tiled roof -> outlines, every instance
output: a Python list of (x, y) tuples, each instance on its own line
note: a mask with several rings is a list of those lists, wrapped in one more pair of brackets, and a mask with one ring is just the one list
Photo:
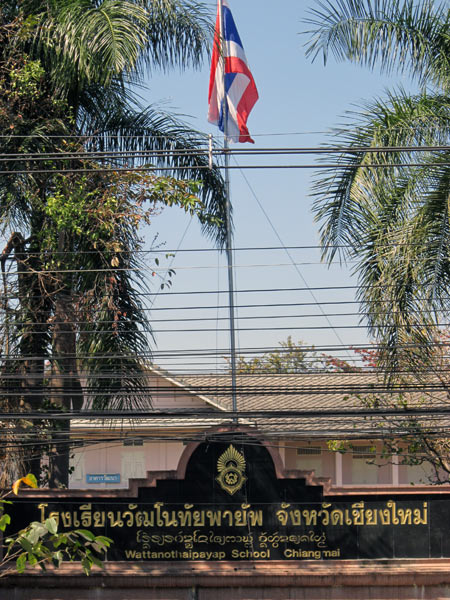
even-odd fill
[(143, 418), (113, 418), (109, 417), (105, 418), (89, 419), (71, 419), (71, 426), (72, 430), (83, 430), (106, 431), (123, 430), (144, 431), (149, 429), (153, 430), (158, 429), (186, 430), (190, 429), (198, 430), (223, 425), (227, 423), (231, 424), (232, 418), (212, 418), (210, 417), (204, 418), (200, 415), (194, 419), (181, 417)]
[[(387, 418), (375, 413), (375, 417), (361, 413), (366, 407), (362, 399), (370, 397), (389, 401), (391, 407), (400, 397), (398, 392), (403, 392), (409, 408), (443, 410), (440, 414), (424, 414), (419, 418), (423, 424), (432, 428), (450, 428), (450, 420), (444, 412), (450, 410), (450, 399), (441, 382), (435, 378), (423, 382), (412, 380), (393, 390), (389, 390), (380, 376), (372, 372), (341, 373), (327, 372), (310, 372), (298, 374), (252, 374), (238, 375), (236, 382), (237, 411), (243, 413), (239, 423), (275, 436), (336, 438), (353, 436), (372, 437), (398, 430), (404, 420), (412, 418), (406, 413)], [(159, 386), (150, 386), (155, 395), (170, 392), (178, 400), (159, 416), (148, 415), (145, 419), (114, 419), (93, 421), (81, 420), (72, 421), (72, 428), (90, 429), (119, 428), (127, 429), (166, 430), (194, 429), (198, 431), (232, 423), (230, 415), (225, 413), (232, 410), (231, 375), (192, 375), (178, 376), (151, 368), (149, 379), (159, 378)], [(190, 397), (200, 399), (204, 402), (204, 408), (185, 405), (186, 394)], [(156, 408), (153, 413), (161, 412)]]
[[(311, 435), (327, 437), (331, 436), (372, 435), (389, 432), (391, 427), (410, 417), (397, 416), (387, 419), (379, 415), (374, 418), (359, 413), (365, 407), (362, 399), (370, 397), (393, 401), (399, 400), (401, 391), (410, 408), (429, 408), (450, 410), (450, 398), (439, 380), (423, 382), (412, 380), (390, 391), (381, 378), (373, 372), (341, 373), (316, 373), (296, 374), (252, 374), (238, 375), (236, 382), (236, 397), (238, 411), (276, 411), (277, 415), (254, 416), (244, 415), (258, 428), (274, 434)], [(177, 378), (193, 391), (209, 397), (229, 411), (232, 407), (231, 380), (230, 375), (204, 375), (200, 376), (185, 376)], [(440, 427), (450, 425), (450, 419), (441, 415), (421, 416), (421, 422), (432, 427), (437, 423)], [(332, 411), (352, 411), (349, 415), (335, 415)], [(311, 414), (292, 416), (292, 411), (300, 413), (304, 411)]]
[[(357, 396), (377, 395), (381, 398), (392, 397), (404, 391), (410, 403), (417, 405), (424, 401), (450, 405), (450, 399), (438, 380), (422, 382), (415, 380), (398, 385), (390, 390), (376, 373), (370, 372), (344, 373), (318, 373), (286, 374), (253, 374), (237, 375), (236, 382), (238, 410), (284, 410), (295, 409), (320, 410), (336, 408), (350, 408), (362, 405)], [(192, 391), (215, 400), (219, 404), (226, 410), (231, 410), (231, 377), (227, 375), (213, 375), (185, 375), (175, 378)]]

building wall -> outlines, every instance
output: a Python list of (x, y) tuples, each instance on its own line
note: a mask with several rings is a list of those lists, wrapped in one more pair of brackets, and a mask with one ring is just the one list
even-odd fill
[[(183, 442), (146, 442), (141, 445), (136, 444), (126, 445), (121, 441), (113, 441), (76, 448), (71, 459), (72, 472), (69, 479), (69, 489), (121, 489), (128, 488), (128, 480), (132, 478), (145, 478), (147, 471), (159, 471), (176, 470), (184, 447)], [(154, 409), (189, 408), (212, 408), (203, 399), (184, 390), (168, 379), (157, 374), (148, 376), (148, 386), (152, 391), (151, 400)], [(139, 440), (139, 431), (135, 429), (112, 429), (108, 433), (96, 426), (95, 430), (111, 437), (118, 434)], [(94, 475), (109, 479), (108, 483), (92, 481)], [(88, 476), (92, 482), (86, 481)]]
[[(69, 488), (74, 489), (121, 489), (128, 488), (128, 480), (132, 478), (145, 478), (147, 471), (158, 471), (177, 470), (179, 459), (184, 449), (183, 442), (154, 442), (131, 446), (125, 445), (121, 442), (110, 443), (107, 442), (76, 449), (71, 460), (73, 471), (70, 477)], [(109, 483), (102, 482), (100, 478), (93, 475), (104, 476), (102, 480), (111, 479)], [(117, 481), (119, 475), (121, 481)]]
[(122, 563), (107, 565), (103, 573), (96, 572), (89, 577), (82, 576), (80, 567), (66, 563), (56, 572), (42, 574), (30, 572), (23, 576), (0, 577), (0, 597), (11, 600), (233, 600), (442, 600), (450, 598), (449, 562), (445, 560), (409, 561), (388, 561), (383, 564), (367, 561), (338, 561), (331, 563), (304, 561), (287, 565), (282, 561), (277, 565), (265, 563), (234, 563), (178, 564), (176, 568), (170, 563), (157, 563), (153, 565)]
[(204, 409), (211, 408), (205, 401), (197, 396), (184, 391), (183, 389), (166, 379), (156, 376), (152, 376), (149, 380), (149, 385), (152, 390), (152, 403), (153, 407), (161, 409), (166, 408), (187, 408), (196, 407)]
[(364, 485), (388, 485), (393, 483), (392, 470), (392, 466), (379, 456), (380, 450), (379, 446), (361, 443), (354, 445), (353, 449), (342, 455), (343, 471), (343, 485), (353, 484)]
[(281, 445), (280, 452), (285, 464), (285, 469), (314, 470), (316, 477), (327, 477), (331, 479), (333, 485), (341, 486), (360, 485), (374, 486), (428, 484), (427, 476), (432, 473), (432, 469), (426, 464), (414, 466), (395, 465), (395, 460), (391, 462), (380, 457), (381, 446), (372, 444), (356, 443), (354, 449), (341, 454), (329, 450), (325, 442), (292, 442), (286, 441)]
[[(292, 470), (314, 471), (316, 477), (330, 478), (333, 485), (342, 486), (360, 485), (370, 487), (424, 484), (428, 482), (427, 475), (431, 473), (430, 467), (424, 464), (412, 467), (400, 465), (396, 467), (385, 460), (379, 459), (380, 447), (363, 444), (355, 444), (354, 450), (342, 454), (330, 451), (324, 442), (301, 442), (288, 440), (280, 444), (279, 450), (285, 469)], [(146, 442), (141, 445), (125, 446), (123, 442), (107, 442), (76, 449), (71, 460), (72, 471), (69, 487), (73, 489), (122, 489), (128, 487), (128, 480), (132, 478), (145, 478), (147, 471), (159, 471), (176, 470), (185, 446), (180, 442), (167, 442)], [(120, 481), (87, 483), (87, 475), (111, 475), (120, 476)], [(133, 435), (139, 440), (139, 433)]]

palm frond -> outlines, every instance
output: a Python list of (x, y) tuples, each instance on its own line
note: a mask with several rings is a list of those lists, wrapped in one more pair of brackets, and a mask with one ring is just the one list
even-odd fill
[(34, 32), (32, 49), (33, 55), (40, 57), (49, 76), (56, 94), (64, 98), (69, 94), (77, 93), (88, 85), (108, 86), (114, 77), (124, 78), (135, 70), (140, 56), (147, 44), (147, 31), (148, 15), (142, 7), (130, 1), (106, 0), (96, 7), (90, 0), (53, 0), (41, 6), (35, 17), (37, 22)]
[(211, 11), (204, 3), (193, 0), (137, 0), (148, 12), (149, 17), (147, 30), (148, 38), (146, 53), (142, 54), (141, 66), (151, 70), (156, 66), (164, 70), (177, 66), (181, 69), (200, 66), (213, 36), (213, 26)]
[[(351, 260), (358, 279), (358, 296), (371, 334), (384, 346), (379, 362), (390, 372), (405, 366), (417, 365), (430, 358), (442, 309), (448, 310), (449, 270), (448, 176), (450, 172), (448, 152), (433, 150), (433, 146), (447, 146), (450, 133), (450, 106), (446, 96), (424, 94), (412, 97), (402, 92), (369, 104), (360, 112), (351, 115), (357, 122), (338, 133), (339, 143), (345, 150), (340, 158), (345, 167), (318, 175), (314, 192), (316, 217), (322, 221), (322, 244), (325, 256), (331, 261), (338, 250), (342, 258)], [(383, 147), (400, 148), (398, 152), (382, 151)]]
[(436, 315), (435, 320), (439, 323), (447, 315), (450, 308), (450, 209), (450, 152), (445, 152), (434, 156), (428, 169), (422, 180), (421, 204), (418, 209), (418, 223), (416, 239), (422, 242), (417, 253), (416, 259), (420, 265), (421, 285), (426, 294), (427, 302)]
[(219, 168), (216, 164), (210, 170), (207, 157), (201, 151), (205, 146), (205, 136), (189, 128), (173, 116), (164, 113), (150, 106), (144, 109), (127, 105), (120, 96), (95, 88), (83, 97), (83, 106), (79, 114), (85, 136), (94, 135), (88, 148), (103, 151), (111, 150), (145, 152), (159, 151), (161, 156), (152, 158), (140, 157), (126, 159), (129, 165), (147, 165), (174, 169), (163, 172), (176, 178), (196, 181), (201, 184), (200, 195), (206, 210), (213, 218), (202, 223), (202, 230), (207, 237), (214, 240), (218, 247), (223, 248), (226, 242), (226, 201), (224, 183)]
[[(372, 212), (380, 210), (382, 200), (377, 200), (385, 185), (391, 186), (397, 178), (402, 179), (412, 176), (411, 163), (418, 164), (427, 157), (427, 153), (404, 150), (397, 152), (370, 152), (371, 148), (411, 148), (423, 146), (446, 145), (450, 137), (450, 102), (446, 96), (424, 94), (412, 97), (400, 91), (396, 94), (389, 94), (386, 100), (378, 100), (362, 107), (361, 111), (347, 114), (347, 122), (343, 128), (331, 130), (333, 141), (329, 146), (345, 148), (338, 160), (342, 167), (322, 171), (316, 178), (313, 190), (316, 219), (321, 222), (321, 241), (325, 256), (331, 261), (338, 251), (345, 259), (346, 249), (339, 246), (359, 247), (363, 244), (366, 228), (366, 220), (370, 221)], [(324, 162), (336, 161), (336, 154), (323, 157)], [(394, 195), (405, 209), (404, 201)], [(393, 211), (393, 206), (389, 204), (389, 210)], [(375, 165), (372, 169), (367, 165)]]
[(191, 66), (199, 67), (204, 57), (211, 35), (210, 13), (201, 2), (175, 0), (104, 0), (95, 3), (90, 0), (51, 0), (43, 5), (33, 0), (25, 0), (23, 9), (37, 20), (31, 50), (33, 55), (41, 59), (52, 80), (55, 93), (63, 97), (68, 93), (76, 94), (86, 86), (93, 85), (108, 86), (114, 78), (129, 81), (141, 80), (145, 72), (157, 68), (167, 70), (175, 67), (186, 68)]
[(313, 28), (306, 33), (309, 37), (306, 53), (314, 60), (321, 53), (325, 64), (330, 51), (338, 60), (349, 60), (373, 69), (379, 66), (382, 71), (389, 73), (394, 70), (411, 73), (421, 84), (432, 83), (445, 89), (450, 86), (450, 60), (449, 55), (450, 43), (448, 33), (450, 21), (450, 11), (445, 3), (437, 3), (432, 0), (340, 0), (317, 2), (320, 8), (311, 10), (311, 18), (306, 21)]
[(416, 366), (423, 366), (426, 360), (431, 358), (433, 346), (432, 342), (437, 332), (433, 308), (429, 301), (424, 285), (422, 263), (428, 250), (419, 234), (421, 229), (420, 216), (407, 209), (402, 208), (405, 197), (407, 202), (413, 194), (408, 185), (399, 185), (389, 188), (385, 184), (382, 190), (378, 190), (378, 210), (373, 210), (370, 221), (366, 220), (366, 235), (359, 252), (353, 251), (356, 258), (355, 270), (358, 274), (358, 298), (367, 317), (369, 332), (383, 345), (380, 353), (379, 364), (389, 373)]

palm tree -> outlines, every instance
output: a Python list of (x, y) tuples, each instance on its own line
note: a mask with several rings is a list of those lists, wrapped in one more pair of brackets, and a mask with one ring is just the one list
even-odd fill
[(330, 51), (338, 60), (346, 60), (386, 72), (409, 73), (420, 91), (410, 94), (401, 89), (365, 104), (360, 112), (349, 113), (344, 127), (333, 131), (333, 146), (339, 149), (333, 160), (339, 166), (317, 175), (314, 192), (316, 217), (322, 222), (321, 239), (324, 255), (330, 262), (337, 256), (353, 262), (359, 278), (358, 297), (368, 318), (369, 330), (383, 346), (379, 364), (393, 372), (406, 365), (423, 366), (423, 361), (432, 356), (436, 330), (446, 321), (450, 306), (450, 151), (450, 11), (447, 4), (424, 0), (324, 0), (311, 14), (307, 54), (314, 59), (321, 54), (326, 63)]
[[(206, 159), (197, 152), (202, 138), (171, 116), (141, 105), (137, 93), (151, 69), (199, 66), (209, 39), (210, 23), (203, 3), (187, 0), (6, 0), (0, 8), (0, 122), (3, 131), (11, 133), (0, 138), (0, 155), (17, 156), (0, 178), (0, 222), (8, 240), (1, 258), (4, 283), (3, 374), (4, 405), (44, 411), (49, 407), (65, 410), (80, 409), (83, 398), (78, 370), (80, 364), (95, 408), (122, 407), (142, 396), (144, 366), (141, 357), (150, 355), (149, 324), (139, 293), (143, 285), (136, 273), (141, 266), (136, 251), (141, 247), (135, 226), (136, 218), (147, 218), (145, 212), (136, 217), (137, 206), (154, 195), (151, 177), (105, 176), (101, 168), (149, 164), (167, 168), (158, 199), (174, 193), (175, 201), (190, 190), (170, 178), (197, 180), (204, 210), (195, 210), (202, 220), (204, 232), (221, 246), (225, 239), (225, 196), (219, 169), (207, 169)], [(67, 484), (68, 451), (63, 431), (51, 434), (51, 443), (59, 442), (50, 483)], [(113, 152), (115, 158), (94, 160), (92, 155)], [(73, 173), (61, 176), (57, 171), (62, 168)], [(50, 387), (45, 386), (50, 367)], [(107, 209), (110, 227), (105, 227)], [(144, 190), (137, 199), (136, 188)], [(67, 158), (54, 161), (56, 154)], [(112, 201), (117, 211), (109, 210)]]
[[(86, 149), (93, 151), (153, 151), (166, 152), (158, 163), (174, 167), (177, 178), (188, 177), (202, 182), (201, 194), (208, 211), (221, 219), (225, 212), (222, 182), (217, 169), (205, 170), (208, 161), (192, 152), (203, 143), (198, 133), (187, 128), (170, 115), (164, 114), (152, 107), (142, 107), (136, 90), (144, 86), (144, 78), (153, 69), (198, 67), (207, 48), (211, 27), (204, 4), (190, 0), (49, 0), (45, 2), (38, 0), (7, 0), (2, 7), (3, 22), (7, 27), (18, 15), (23, 23), (20, 32), (23, 37), (14, 46), (25, 51), (29, 61), (38, 60), (44, 71), (48, 95), (68, 108), (68, 119), (59, 124), (67, 132), (86, 138)], [(27, 131), (24, 140), (9, 139), (2, 149), (8, 154), (19, 148), (23, 152), (48, 150), (50, 146), (49, 135), (55, 135), (55, 127), (51, 131), (49, 122), (44, 129), (36, 118), (36, 130)], [(225, 228), (206, 222), (203, 231), (221, 245), (225, 242)], [(127, 164), (136, 164), (132, 157), (126, 156)], [(167, 159), (167, 152), (173, 152), (172, 158)], [(16, 126), (15, 135), (23, 133)]]

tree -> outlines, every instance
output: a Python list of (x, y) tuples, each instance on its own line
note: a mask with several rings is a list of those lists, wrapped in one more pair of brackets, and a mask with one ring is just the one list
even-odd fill
[[(101, 558), (103, 554), (111, 544), (112, 540), (104, 536), (96, 536), (88, 530), (75, 530), (63, 532), (58, 532), (58, 524), (54, 518), (47, 518), (44, 523), (32, 522), (18, 532), (6, 538), (5, 543), (5, 551), (0, 562), (0, 578), (16, 572), (23, 573), (27, 565), (32, 566), (39, 566), (44, 572), (49, 564), (59, 568), (63, 560), (74, 561), (79, 561), (86, 575), (88, 575), (94, 565), (101, 568), (103, 564)], [(0, 496), (0, 532), (5, 532), (8, 526), (13, 526), (6, 507), (12, 502), (5, 499), (12, 493), (9, 492)], [(24, 484), (33, 488), (37, 487), (36, 479), (31, 473), (13, 483), (12, 492), (17, 495), (20, 485)], [(9, 566), (14, 563), (15, 567)]]
[[(397, 375), (395, 388), (388, 388), (386, 393), (359, 394), (355, 397), (362, 409), (371, 411), (364, 418), (375, 433), (372, 439), (374, 449), (377, 441), (381, 443), (381, 454), (377, 459), (377, 463), (396, 461), (400, 465), (413, 466), (424, 465), (424, 483), (439, 484), (448, 484), (450, 480), (450, 440), (446, 434), (447, 427), (443, 413), (439, 413), (439, 407), (445, 407), (450, 393), (450, 388), (448, 376), (449, 360), (448, 352), (450, 337), (449, 331), (443, 331), (433, 345), (432, 369), (428, 361), (422, 365), (421, 373), (417, 373), (417, 365), (412, 369), (408, 362), (402, 366), (403, 372)], [(381, 384), (383, 380), (383, 371), (380, 367), (380, 352), (376, 349), (356, 349), (356, 354), (362, 359), (362, 366), (356, 366), (346, 361), (329, 356), (325, 359), (328, 367), (337, 372), (377, 373)], [(329, 448), (335, 451), (344, 452), (354, 449), (351, 441), (329, 440)], [(430, 404), (436, 414), (430, 413)], [(437, 388), (439, 393), (434, 392), (432, 388)], [(431, 391), (426, 389), (431, 386)]]
[[(144, 284), (138, 274), (142, 266), (136, 253), (142, 243), (135, 229), (140, 220), (148, 220), (156, 200), (181, 205), (201, 218), (205, 233), (221, 245), (225, 238), (224, 224), (225, 196), (218, 168), (207, 169), (207, 160), (195, 151), (200, 145), (198, 135), (152, 107), (141, 107), (135, 90), (142, 86), (144, 74), (153, 68), (198, 66), (206, 47), (210, 25), (202, 3), (178, 0), (105, 0), (101, 3), (89, 0), (5, 1), (0, 8), (0, 125), (5, 134), (0, 139), (0, 153), (9, 162), (0, 176), (0, 223), (8, 241), (1, 257), (3, 284), (2, 410), (43, 411), (42, 427), (51, 447), (50, 484), (67, 485), (68, 470), (67, 421), (48, 425), (44, 413), (50, 408), (63, 411), (80, 410), (83, 399), (80, 369), (93, 407), (134, 405), (144, 386), (142, 356), (150, 356), (149, 322), (139, 295)], [(169, 167), (162, 178), (124, 174), (121, 169), (152, 163), (154, 167)], [(24, 420), (18, 432), (34, 441), (37, 431)], [(22, 452), (28, 469), (39, 473), (39, 466)], [(42, 440), (30, 452), (40, 462)], [(200, 183), (195, 191), (190, 183), (178, 182), (184, 179)]]
[(432, 343), (440, 324), (445, 323), (449, 311), (450, 263), (449, 192), (450, 186), (449, 145), (450, 125), (450, 86), (449, 39), (450, 11), (446, 3), (438, 3), (431, 0), (324, 0), (312, 11), (307, 52), (314, 60), (320, 53), (326, 63), (330, 52), (339, 60), (347, 60), (386, 72), (409, 73), (421, 90), (414, 95), (401, 90), (387, 94), (386, 98), (368, 102), (360, 113), (351, 113), (345, 127), (334, 131), (332, 145), (341, 149), (340, 155), (333, 154), (337, 167), (320, 173), (315, 186), (317, 220), (322, 221), (321, 238), (324, 256), (331, 262), (337, 255), (354, 262), (359, 278), (358, 297), (368, 318), (369, 331), (384, 348), (380, 355), (380, 365), (393, 374), (407, 359), (410, 365), (422, 365), (425, 358), (432, 359)]
[(292, 374), (312, 371), (318, 368), (320, 364), (320, 360), (315, 352), (313, 348), (306, 348), (300, 340), (297, 344), (293, 341), (291, 336), (288, 336), (286, 340), (278, 343), (281, 349), (248, 359), (243, 356), (237, 356), (236, 370), (237, 374), (274, 373), (288, 373)]

